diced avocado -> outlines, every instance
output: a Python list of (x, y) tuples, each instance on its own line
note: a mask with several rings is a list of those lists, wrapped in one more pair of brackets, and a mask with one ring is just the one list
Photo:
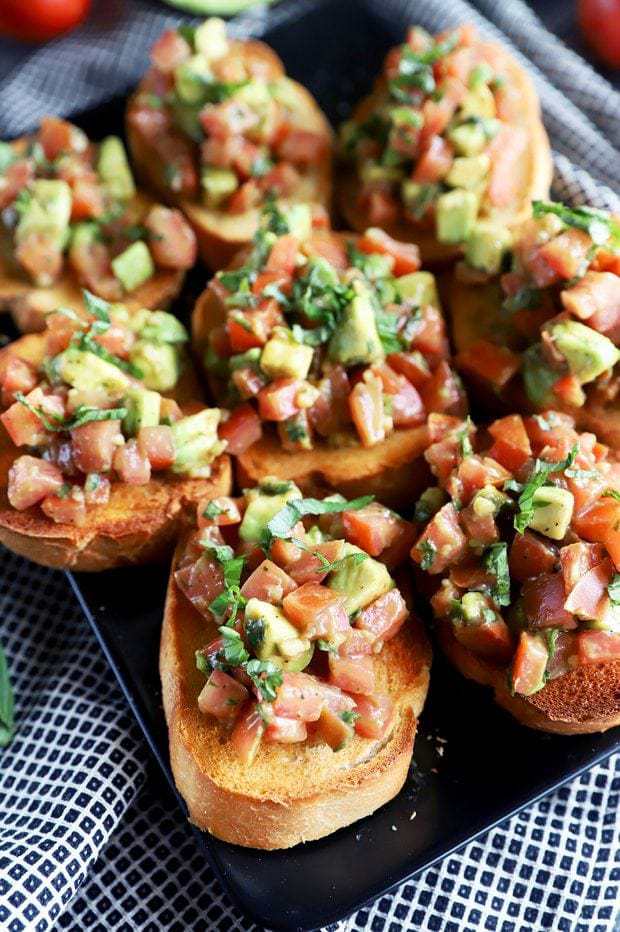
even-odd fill
[(161, 392), (165, 392), (173, 389), (179, 378), (180, 372), (178, 351), (172, 344), (157, 344), (144, 340), (137, 340), (130, 352), (130, 360), (142, 373), (141, 380), (147, 389)]
[(295, 237), (298, 241), (302, 242), (309, 237), (312, 231), (312, 214), (309, 204), (301, 204), (284, 205), (280, 208), (282, 213), (289, 228), (290, 234)]
[(484, 612), (489, 609), (487, 598), (482, 594), (478, 592), (466, 592), (462, 597), (461, 602), (461, 606), (465, 622), (469, 624), (478, 624), (483, 622), (484, 618)]
[(396, 126), (412, 126), (416, 128), (422, 128), (424, 121), (423, 117), (420, 112), (413, 110), (407, 106), (390, 107), (389, 113), (389, 117), (392, 123)]
[[(275, 97), (282, 93), (280, 86), (280, 81), (276, 82), (271, 86), (257, 76), (251, 81), (245, 84), (237, 90), (235, 95), (236, 99), (250, 107), (255, 113), (260, 114), (271, 108), (272, 97)], [(289, 88), (284, 93), (290, 90)]]
[(565, 489), (554, 486), (545, 486), (535, 491), (533, 497), (534, 512), (528, 526), (553, 540), (562, 540), (567, 532), (573, 514), (574, 500), (572, 493)]
[(208, 478), (211, 473), (211, 464), (224, 451), (225, 443), (219, 439), (217, 430), (221, 415), (220, 409), (205, 409), (197, 413), (182, 418), (171, 425), (175, 450), (175, 459), (172, 468), (173, 473), (185, 475), (191, 478)]
[(559, 378), (559, 373), (547, 365), (543, 357), (540, 345), (536, 344), (524, 352), (522, 359), (522, 374), (525, 390), (529, 400), (538, 408), (543, 408), (554, 402), (553, 386)]
[(363, 255), (363, 271), (365, 276), (369, 279), (373, 281), (390, 276), (395, 261), (389, 256), (376, 253), (372, 253)]
[(125, 397), (125, 406), (128, 412), (123, 422), (123, 430), (127, 436), (136, 436), (141, 427), (159, 426), (161, 399), (160, 393), (132, 386)]
[(489, 83), (493, 78), (494, 74), (492, 68), (484, 61), (477, 64), (470, 74), (468, 84), (469, 90), (475, 90), (481, 86)]
[(139, 332), (140, 339), (156, 343), (169, 343), (174, 344), (187, 342), (188, 338), (188, 334), (186, 329), (182, 323), (172, 314), (162, 311), (157, 310), (150, 312)]
[(87, 391), (100, 388), (112, 399), (122, 397), (126, 392), (130, 383), (126, 374), (119, 368), (91, 352), (79, 350), (74, 347), (70, 347), (56, 358), (55, 368), (60, 378), (74, 388), (83, 391)]
[(215, 17), (211, 17), (205, 21), (195, 29), (194, 36), (194, 45), (197, 52), (201, 54), (209, 61), (223, 58), (229, 52), (229, 44), (226, 33), (226, 23), (222, 19)]
[(366, 285), (360, 281), (354, 281), (355, 296), (345, 309), (340, 325), (332, 337), (328, 346), (329, 358), (346, 366), (358, 364), (369, 364), (380, 361), (384, 358), (384, 352), (376, 326), (375, 315), (371, 295)]
[(245, 608), (245, 630), (250, 632), (252, 641), (256, 644), (255, 650), (258, 659), (264, 661), (271, 660), (283, 669), (296, 672), (303, 670), (310, 662), (315, 648), (308, 639), (300, 637), (300, 633), (287, 619), (283, 612), (276, 605), (254, 598), (250, 598)]
[(360, 174), (361, 181), (366, 184), (370, 184), (380, 182), (400, 182), (403, 178), (405, 173), (403, 169), (393, 166), (386, 166), (370, 160), (362, 164)]
[(155, 267), (147, 245), (143, 241), (139, 240), (133, 243), (126, 249), (112, 260), (111, 265), (115, 276), (121, 283), (126, 292), (130, 292), (152, 277), (155, 272)]
[(491, 485), (486, 485), (476, 493), (471, 503), (475, 515), (481, 518), (491, 516), (496, 516), (501, 509), (510, 499), (508, 495)]
[(205, 86), (214, 79), (207, 59), (201, 54), (195, 54), (187, 60), (178, 65), (174, 73), (175, 89), (180, 100), (186, 104), (199, 104), (205, 100)]
[[(394, 587), (393, 581), (384, 564), (368, 556), (363, 561), (357, 562), (345, 560), (340, 567), (330, 574), (328, 584), (329, 588), (342, 593), (346, 596), (345, 606), (349, 615), (363, 608)], [(364, 553), (359, 547), (346, 543), (344, 547), (344, 557), (356, 553)]]
[(258, 368), (261, 355), (261, 349), (257, 347), (250, 349), (243, 353), (233, 355), (228, 360), (228, 365), (231, 371), (234, 371), (243, 368)]
[(460, 115), (464, 120), (471, 117), (492, 118), (496, 117), (496, 109), (495, 100), (493, 94), (489, 88), (485, 83), (481, 83), (476, 87), (468, 91), (460, 106)]
[(136, 194), (136, 188), (123, 143), (118, 136), (107, 136), (100, 145), (97, 167), (98, 173), (108, 194), (113, 198), (119, 200), (129, 200)]
[(212, 166), (207, 166), (202, 169), (201, 180), (203, 192), (203, 199), (207, 207), (211, 209), (217, 209), (237, 188), (239, 183), (236, 175), (231, 169), (219, 168)]
[(446, 183), (452, 187), (478, 190), (488, 174), (490, 166), (490, 157), (484, 153), (473, 156), (462, 156), (455, 158), (450, 169), (445, 179)]
[(458, 189), (443, 194), (438, 198), (436, 206), (436, 227), (438, 240), (443, 243), (460, 243), (466, 241), (470, 234), (477, 216), (479, 201), (478, 197), (474, 192)]
[(432, 305), (438, 308), (440, 307), (439, 299), (435, 277), (432, 273), (425, 271), (418, 271), (401, 276), (397, 280), (397, 289), (402, 299), (408, 300), (412, 301), (415, 305), (421, 307), (427, 305)]
[(439, 184), (429, 183), (419, 183), (409, 179), (405, 179), (401, 184), (400, 188), (402, 200), (407, 211), (411, 214), (413, 218), (418, 220), (423, 218), (432, 204), (434, 203), (441, 192), (441, 188)]
[(326, 541), (327, 539), (325, 535), (321, 530), (318, 524), (313, 524), (306, 533), (305, 540), (308, 546), (316, 546)]
[(460, 124), (449, 129), (447, 135), (449, 140), (454, 146), (458, 154), (462, 156), (474, 156), (480, 154), (485, 148), (488, 141), (483, 124), (479, 121), (474, 121)]
[(29, 189), (30, 196), (27, 205), (21, 213), (20, 219), (15, 231), (15, 238), (17, 243), (21, 242), (26, 236), (32, 233), (43, 233), (61, 249), (65, 246), (68, 234), (72, 205), (71, 189), (65, 181), (53, 179), (40, 179), (34, 181)]
[(474, 224), (465, 245), (465, 260), (471, 266), (491, 274), (497, 274), (500, 270), (504, 255), (511, 245), (511, 237), (509, 232), (505, 227), (487, 220), (477, 220)]
[(256, 489), (249, 490), (246, 494), (247, 505), (239, 531), (240, 540), (259, 543), (270, 520), (290, 501), (302, 498), (301, 493), (294, 483), (284, 482), (274, 478), (266, 477)]
[(414, 519), (419, 522), (424, 523), (430, 519), (446, 502), (447, 496), (443, 489), (436, 486), (431, 486), (422, 492), (418, 500), (415, 505), (414, 514)]
[(281, 378), (306, 379), (313, 359), (314, 351), (312, 347), (298, 342), (283, 328), (278, 327), (263, 348), (260, 358), (260, 367), (266, 375), (272, 379)]
[(558, 321), (549, 328), (555, 347), (564, 356), (573, 375), (583, 384), (589, 383), (606, 371), (613, 368), (620, 358), (620, 352), (610, 339), (592, 328), (573, 320)]
[(14, 150), (10, 143), (4, 141), (0, 141), (0, 173), (5, 172), (8, 167), (15, 161), (16, 155)]

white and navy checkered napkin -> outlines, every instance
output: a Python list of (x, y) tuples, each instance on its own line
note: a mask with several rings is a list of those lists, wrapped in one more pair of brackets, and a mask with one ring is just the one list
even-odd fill
[[(247, 929), (247, 922), (232, 909), (173, 805), (148, 773), (146, 747), (64, 577), (5, 554), (0, 555), (0, 634), (7, 650), (16, 696), (17, 735), (9, 748), (0, 752), (0, 929), (15, 932), (52, 929), (144, 930)], [(394, 932), (398, 929), (509, 932), (549, 929), (565, 932), (611, 932), (620, 901), (620, 754), (510, 820), (341, 925), (343, 929)], [(477, 11), (462, 0), (358, 0), (373, 6), (397, 34), (411, 21), (436, 30), (468, 20), (508, 42), (531, 60), (556, 156), (556, 194), (574, 203), (586, 202), (620, 211), (620, 130), (620, 95), (546, 31), (520, 0), (477, 0)], [(72, 35), (31, 53), (25, 62), (6, 77), (8, 54), (0, 47), (0, 135), (17, 135), (47, 112), (67, 113), (92, 106), (134, 83), (143, 69), (147, 49), (166, 23), (180, 19), (140, 0), (98, 0), (92, 21)], [(239, 29), (260, 33), (266, 26), (295, 17), (311, 0), (284, 0), (283, 5), (242, 18)]]

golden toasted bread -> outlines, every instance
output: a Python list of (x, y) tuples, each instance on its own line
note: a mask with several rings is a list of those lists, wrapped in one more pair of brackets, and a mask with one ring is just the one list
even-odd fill
[[(39, 287), (33, 284), (10, 258), (8, 244), (0, 238), (0, 303), (0, 312), (10, 312), (18, 330), (23, 333), (39, 332), (45, 328), (45, 315), (59, 307), (70, 308), (79, 312), (83, 307), (82, 285), (72, 268), (66, 263), (62, 273), (56, 282), (48, 287)], [(181, 290), (185, 272), (168, 269), (157, 269), (152, 277), (125, 297), (122, 304), (130, 311), (142, 309), (166, 309)], [(132, 206), (137, 223), (156, 202), (147, 195), (141, 192), (136, 197)]]
[[(482, 215), (486, 218), (513, 228), (531, 215), (531, 200), (548, 196), (553, 172), (549, 142), (542, 122), (538, 97), (528, 73), (499, 44), (480, 42), (483, 57), (488, 57), (497, 73), (506, 78), (506, 82), (518, 90), (514, 96), (517, 109), (512, 125), (525, 128), (530, 144), (516, 169), (520, 172), (518, 201), (506, 208), (483, 206)], [(381, 225), (389, 234), (399, 240), (418, 243), (424, 264), (442, 264), (455, 258), (461, 251), (459, 247), (438, 242), (433, 231), (422, 225), (402, 219), (395, 222)], [(368, 218), (358, 204), (359, 178), (348, 168), (338, 180), (338, 206), (348, 225), (360, 233), (369, 226)], [(359, 125), (386, 103), (387, 91), (385, 78), (380, 75), (370, 96), (361, 101), (353, 111), (352, 120)]]
[[(136, 131), (131, 119), (132, 110), (138, 105), (140, 86), (128, 102), (126, 126), (127, 139), (138, 176), (163, 199), (181, 208), (192, 226), (198, 241), (199, 253), (206, 264), (214, 271), (225, 267), (239, 250), (250, 242), (258, 226), (260, 209), (254, 209), (241, 213), (237, 213), (208, 209), (199, 201), (176, 196), (164, 185), (161, 161)], [(311, 95), (303, 86), (287, 78), (287, 98), (295, 102), (291, 109), (292, 127), (323, 135), (329, 142), (328, 152), (319, 163), (308, 167), (301, 176), (301, 183), (288, 202), (314, 202), (329, 207), (331, 196), (331, 158), (329, 153), (333, 135), (328, 122)], [(232, 54), (241, 54), (245, 60), (259, 61), (265, 77), (269, 80), (284, 79), (284, 66), (275, 52), (263, 43), (256, 41), (230, 42)]]
[(566, 735), (600, 732), (620, 724), (620, 661), (581, 666), (550, 681), (539, 691), (530, 696), (513, 695), (510, 691), (505, 668), (475, 655), (461, 644), (453, 635), (450, 621), (440, 621), (436, 622), (438, 639), (445, 654), (457, 669), (467, 677), (494, 690), (496, 702), (508, 711), (521, 723), (537, 730)]
[(380, 742), (355, 736), (342, 750), (335, 752), (325, 744), (307, 742), (297, 745), (267, 744), (263, 742), (251, 766), (242, 764), (226, 739), (225, 730), (215, 719), (200, 712), (196, 700), (204, 684), (204, 676), (195, 667), (195, 651), (217, 635), (217, 628), (193, 608), (174, 582), (174, 568), (186, 545), (183, 540), (177, 549), (167, 595), (161, 641), (160, 662), (164, 707), (169, 730), (170, 759), (176, 784), (187, 805), (191, 822), (221, 839), (244, 846), (265, 849), (285, 848), (325, 836), (375, 811), (400, 791), (410, 765), (417, 721), (427, 693), (431, 653), (422, 627), (417, 619), (410, 620), (375, 659), (379, 688), (389, 693), (398, 709), (394, 728), (389, 737)]
[[(124, 565), (151, 562), (162, 559), (169, 553), (182, 529), (193, 517), (199, 499), (229, 494), (232, 487), (232, 471), (229, 457), (223, 454), (214, 463), (209, 479), (188, 479), (156, 474), (147, 485), (133, 486), (118, 482), (113, 483), (109, 502), (87, 513), (86, 523), (79, 526), (57, 523), (48, 518), (35, 506), (19, 512), (9, 504), (6, 491), (9, 470), (13, 462), (24, 451), (13, 446), (4, 428), (0, 424), (0, 542), (13, 551), (35, 562), (56, 568), (80, 571), (98, 571)], [(1, 351), (0, 355), (13, 353), (36, 366), (41, 362), (44, 352), (44, 338), (37, 333), (22, 337)], [(200, 389), (192, 368), (188, 364), (173, 395), (184, 408), (191, 408), (200, 397)]]

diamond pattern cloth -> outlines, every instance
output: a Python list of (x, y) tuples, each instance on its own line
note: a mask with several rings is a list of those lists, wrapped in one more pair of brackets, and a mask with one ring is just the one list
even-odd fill
[[(65, 578), (5, 553), (0, 554), (0, 636), (6, 649), (16, 696), (17, 735), (9, 748), (0, 752), (0, 929), (15, 932), (30, 930), (247, 930), (250, 924), (232, 908), (179, 815), (171, 796), (149, 764), (146, 746)], [(344, 930), (417, 930), (515, 932), (549, 929), (565, 932), (611, 932), (620, 899), (620, 755), (615, 756), (445, 859), (437, 866), (339, 925)], [(586, 202), (620, 211), (620, 96), (596, 73), (543, 28), (536, 16), (518, 0), (478, 0), (476, 10), (463, 0), (359, 0), (383, 18), (396, 39), (411, 21), (435, 30), (471, 20), (527, 58), (538, 87), (555, 155), (555, 194), (574, 204)], [(31, 127), (44, 112), (74, 113), (76, 100), (84, 110), (131, 86), (143, 70), (147, 49), (162, 29), (182, 18), (141, 0), (99, 0), (88, 23), (70, 36), (33, 51), (8, 74), (7, 63), (15, 59), (15, 49), (0, 47), (0, 135), (15, 135)], [(291, 22), (315, 0), (286, 0), (271, 11), (260, 9), (240, 18), (234, 27), (240, 35)]]

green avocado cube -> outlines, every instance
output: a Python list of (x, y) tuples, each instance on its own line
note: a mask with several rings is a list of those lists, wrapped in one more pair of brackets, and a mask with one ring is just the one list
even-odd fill
[(438, 240), (443, 243), (455, 244), (464, 242), (469, 237), (478, 213), (479, 199), (475, 193), (461, 189), (457, 189), (443, 194), (438, 198), (436, 208), (436, 227)]
[(127, 410), (127, 414), (123, 421), (123, 431), (128, 436), (136, 436), (141, 427), (159, 426), (160, 419), (161, 395), (157, 392), (133, 386), (128, 392), (125, 398), (125, 406)]
[(371, 295), (366, 285), (359, 281), (354, 281), (355, 296), (345, 309), (340, 325), (332, 337), (328, 346), (328, 355), (330, 359), (348, 366), (378, 362), (384, 358), (384, 352), (377, 329), (374, 309)]
[(154, 263), (147, 245), (139, 239), (113, 259), (111, 263), (115, 277), (120, 281), (125, 291), (130, 292), (141, 285), (153, 276), (155, 272)]
[(572, 374), (583, 384), (591, 382), (608, 370), (612, 369), (620, 358), (620, 352), (610, 339), (592, 328), (575, 320), (564, 320), (551, 326), (550, 333), (555, 346), (565, 358)]
[(221, 415), (220, 409), (205, 409), (197, 413), (182, 418), (171, 425), (175, 450), (175, 458), (172, 468), (172, 472), (194, 478), (207, 478), (211, 475), (211, 464), (224, 450), (225, 442), (219, 440), (217, 431)]
[(465, 245), (465, 261), (472, 267), (486, 272), (490, 274), (497, 274), (500, 270), (503, 258), (511, 243), (511, 237), (509, 232), (504, 226), (485, 220), (478, 220), (474, 223)]
[(203, 199), (207, 207), (211, 209), (217, 209), (237, 188), (239, 184), (237, 176), (234, 171), (224, 168), (219, 168), (212, 166), (207, 166), (202, 169), (201, 180), (203, 192)]
[(114, 199), (122, 201), (132, 199), (136, 192), (135, 184), (123, 143), (118, 136), (107, 136), (100, 145), (97, 166), (98, 173), (108, 194)]
[[(335, 571), (330, 574), (328, 584), (329, 588), (341, 593), (346, 597), (345, 606), (349, 615), (363, 608), (394, 587), (393, 580), (384, 564), (366, 555), (366, 559), (357, 562), (345, 559)], [(344, 557), (365, 552), (353, 545), (346, 543), (344, 549)]]
[(148, 340), (138, 339), (130, 351), (130, 362), (141, 371), (141, 380), (146, 388), (153, 391), (162, 392), (170, 391), (176, 384), (180, 376), (179, 351), (174, 345), (167, 343), (154, 343)]

